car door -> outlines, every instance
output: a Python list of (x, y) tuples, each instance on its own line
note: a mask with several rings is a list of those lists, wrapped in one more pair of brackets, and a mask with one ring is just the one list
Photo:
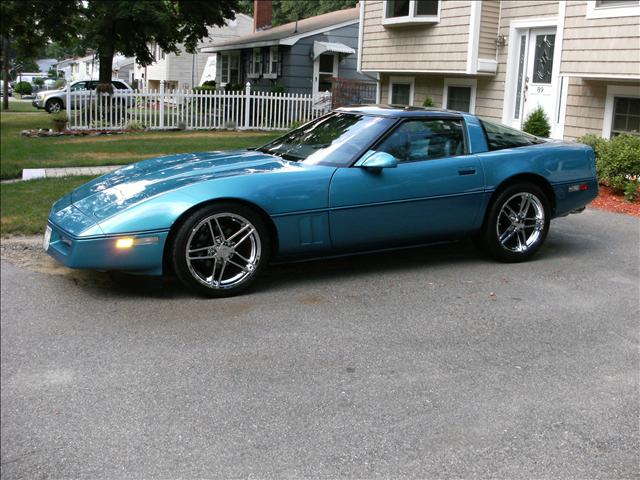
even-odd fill
[(451, 238), (477, 227), (484, 186), (482, 167), (476, 155), (468, 154), (464, 121), (460, 118), (404, 120), (367, 154), (386, 151), (398, 160), (397, 168), (369, 168), (357, 166), (337, 169), (330, 186), (330, 228), (333, 247), (339, 250), (358, 249), (363, 247), (386, 248)]

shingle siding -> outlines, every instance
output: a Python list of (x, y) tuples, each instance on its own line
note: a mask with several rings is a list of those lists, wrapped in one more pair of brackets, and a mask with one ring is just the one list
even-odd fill
[(467, 54), (470, 13), (470, 2), (443, 0), (440, 9), (440, 23), (433, 25), (421, 25), (392, 28), (384, 28), (383, 23), (383, 1), (367, 0), (364, 4), (364, 14), (362, 56), (362, 69), (366, 71), (390, 70), (405, 71), (449, 71), (454, 70), (465, 71)]

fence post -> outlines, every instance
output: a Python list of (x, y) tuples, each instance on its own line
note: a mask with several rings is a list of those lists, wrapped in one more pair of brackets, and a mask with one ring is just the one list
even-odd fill
[(165, 80), (161, 80), (160, 83), (160, 109), (159, 116), (160, 114), (159, 123), (159, 129), (163, 129), (164, 127), (164, 106), (165, 84)]
[(250, 125), (250, 90), (251, 86), (250, 81), (246, 83), (245, 91), (245, 95), (244, 116), (244, 129), (248, 129)]
[(70, 82), (68, 82), (66, 86), (66, 111), (67, 125), (67, 129), (71, 129), (71, 112), (70, 114), (71, 106), (71, 105)]

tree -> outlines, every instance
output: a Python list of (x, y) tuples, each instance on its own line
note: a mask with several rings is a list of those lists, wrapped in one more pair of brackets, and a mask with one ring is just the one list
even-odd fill
[(113, 57), (118, 52), (128, 56), (135, 56), (138, 64), (144, 66), (155, 62), (154, 53), (149, 49), (149, 44), (156, 44), (165, 52), (179, 53), (178, 45), (183, 44), (187, 52), (194, 53), (199, 40), (207, 36), (209, 26), (224, 26), (226, 19), (234, 19), (239, 0), (138, 0), (134, 2), (127, 0), (86, 0), (84, 30), (85, 46), (93, 48), (97, 51), (99, 62), (99, 80), (98, 91), (112, 91), (111, 82)]
[(546, 138), (549, 137), (550, 131), (550, 125), (549, 120), (544, 110), (541, 106), (538, 106), (528, 117), (524, 123), (522, 130), (533, 135)]
[(58, 41), (64, 44), (77, 35), (77, 20), (82, 5), (80, 0), (1, 0), (0, 5), (0, 38), (2, 50), (2, 69), (4, 85), (3, 98), (3, 108), (8, 110), (8, 88), (9, 72), (15, 58), (31, 59), (50, 41)]

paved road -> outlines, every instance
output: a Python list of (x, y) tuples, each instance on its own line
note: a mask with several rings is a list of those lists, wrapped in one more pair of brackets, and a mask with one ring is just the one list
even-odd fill
[(272, 268), (259, 290), (240, 298), (211, 301), (193, 298), (174, 285), (163, 289), (144, 283), (116, 285), (101, 274), (49, 275), (2, 262), (2, 441), (2, 479), (39, 478), (353, 477), (576, 478), (638, 478), (639, 254), (640, 222), (635, 218), (591, 211), (554, 222), (548, 243), (534, 263), (501, 265), (479, 257), (467, 243), (405, 252)]

